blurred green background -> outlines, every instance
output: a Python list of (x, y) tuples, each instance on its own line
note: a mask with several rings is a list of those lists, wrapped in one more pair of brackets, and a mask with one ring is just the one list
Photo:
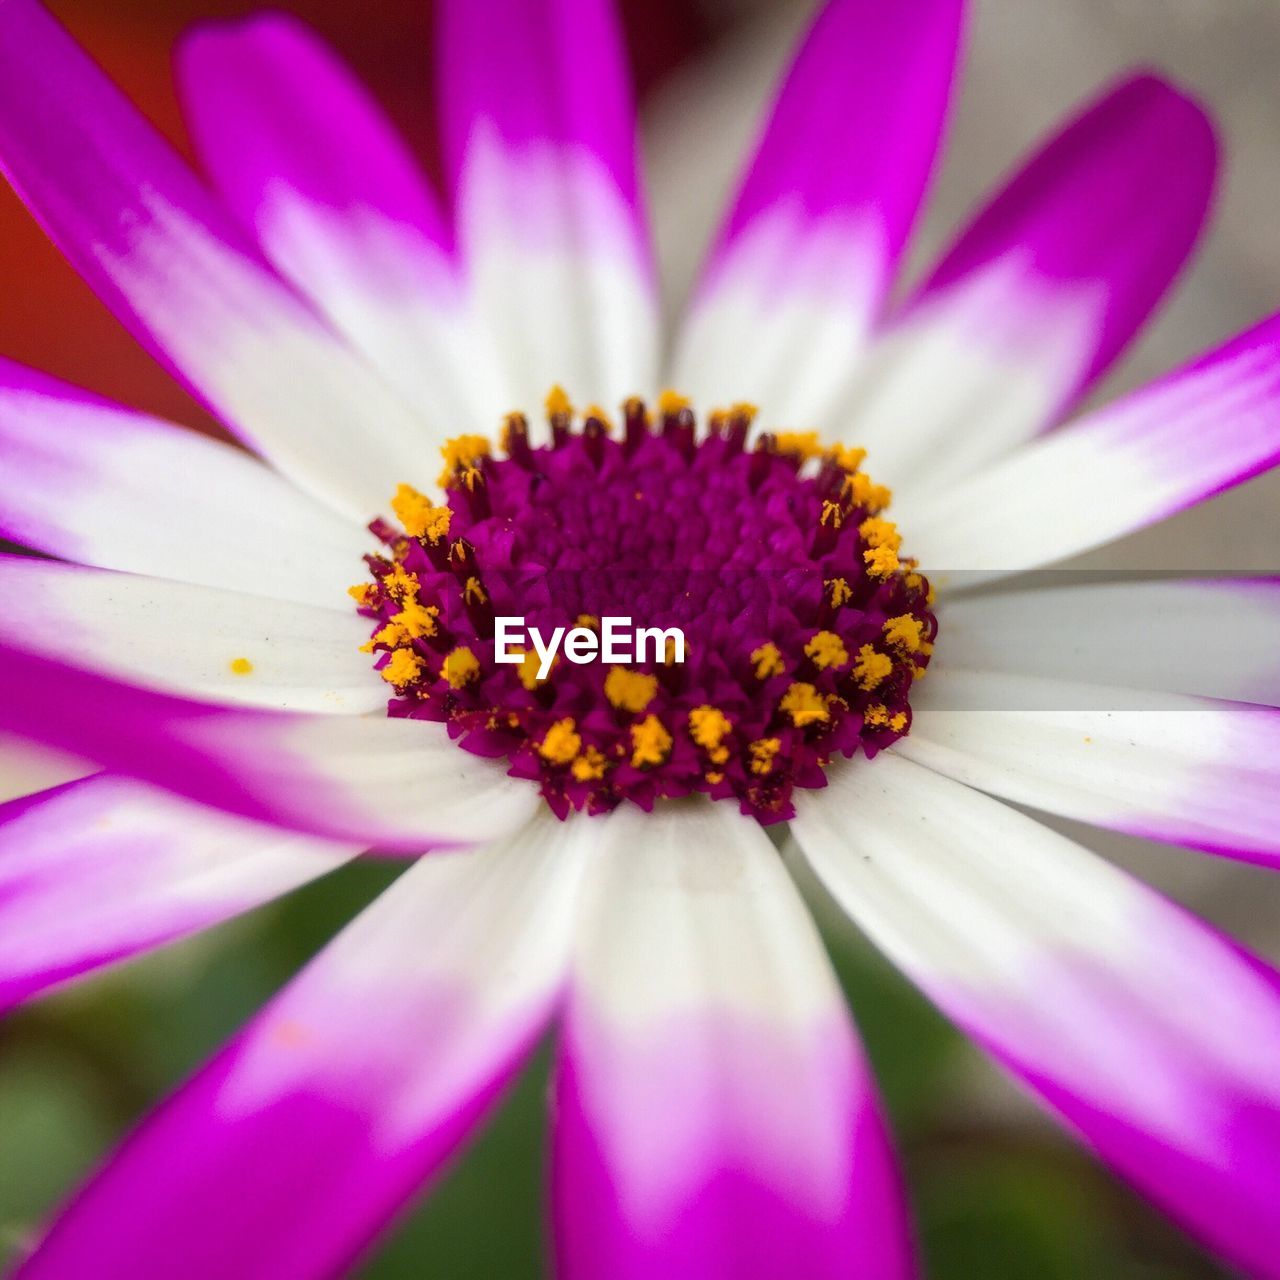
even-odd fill
[[(943, 1280), (1195, 1280), (1226, 1275), (1049, 1125), (897, 976), (819, 903), (828, 943), (864, 1033), (897, 1132), (931, 1278)], [(353, 914), (398, 873), (389, 863), (354, 865), (254, 915), (74, 987), (17, 1013), (0, 1028), (0, 1257), (13, 1260), (50, 1209), (154, 1101), (182, 1080)], [(545, 1047), (481, 1136), (357, 1274), (375, 1280), (430, 1276), (437, 1280), (516, 1280), (548, 1274), (542, 1225), (545, 1108), (550, 1054)]]

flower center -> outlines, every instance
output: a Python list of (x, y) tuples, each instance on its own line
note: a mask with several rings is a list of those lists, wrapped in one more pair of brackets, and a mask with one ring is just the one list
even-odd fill
[[(791, 817), (793, 788), (824, 786), (823, 769), (835, 754), (872, 756), (910, 730), (909, 691), (927, 667), (936, 632), (929, 583), (900, 552), (898, 529), (883, 516), (891, 495), (861, 472), (862, 450), (823, 447), (815, 433), (766, 434), (747, 448), (754, 411), (748, 405), (712, 414), (702, 434), (688, 402), (670, 392), (662, 395), (655, 420), (639, 399), (627, 402), (620, 436), (599, 408), (578, 417), (558, 387), (547, 399), (550, 442), (535, 448), (523, 415), (506, 419), (499, 459), (483, 436), (462, 436), (444, 446), (446, 506), (403, 484), (391, 504), (402, 528), (377, 520), (371, 527), (389, 552), (367, 558), (373, 579), (350, 592), (375, 630), (366, 648), (393, 692), (389, 715), (442, 721), (461, 746), (477, 754), (510, 760), (510, 774), (535, 781), (554, 812), (607, 812), (626, 799), (649, 809), (656, 799), (704, 792), (768, 823)], [(636, 658), (623, 664), (501, 643), (513, 618), (541, 639), (579, 626), (599, 635), (607, 618), (633, 620)]]

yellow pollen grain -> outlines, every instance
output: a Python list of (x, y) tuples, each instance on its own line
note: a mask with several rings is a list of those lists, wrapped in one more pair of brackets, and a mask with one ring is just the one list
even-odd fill
[(891, 521), (878, 517), (868, 517), (859, 527), (860, 536), (867, 545), (873, 548), (888, 547), (896, 552), (900, 550), (902, 540), (896, 525)]
[(465, 646), (460, 646), (446, 656), (442, 673), (452, 688), (459, 689), (479, 676), (480, 664), (472, 650)]
[(890, 720), (890, 728), (895, 732), (901, 733), (906, 728), (907, 722), (907, 715), (903, 712), (897, 712)]
[(890, 717), (887, 707), (883, 704), (870, 704), (864, 712), (864, 725), (871, 727), (884, 727), (888, 725)]
[(923, 637), (924, 627), (921, 621), (912, 615), (904, 614), (887, 620), (882, 629), (886, 642), (904, 652), (911, 653), (919, 652), (924, 643)]
[(896, 551), (887, 546), (870, 548), (862, 554), (869, 575), (874, 578), (886, 579), (893, 576), (898, 570), (901, 565)]
[(254, 665), (247, 657), (238, 657), (231, 660), (229, 667), (230, 671), (235, 675), (240, 676), (246, 676), (252, 674), (254, 670)]
[(423, 494), (407, 484), (400, 484), (391, 502), (392, 509), (406, 531), (411, 537), (425, 539), (435, 544), (448, 535), (452, 516), (451, 510), (446, 506), (436, 506)]
[(535, 650), (525, 650), (513, 649), (508, 652), (521, 654), (521, 660), (518, 667), (517, 674), (523, 687), (529, 691), (533, 691), (543, 683), (538, 674), (541, 666), (541, 660)]
[(551, 389), (546, 396), (544, 404), (545, 410), (549, 417), (572, 417), (574, 413), (574, 407), (565, 389), (557, 383)]
[(649, 715), (640, 723), (632, 726), (630, 731), (633, 749), (631, 759), (632, 766), (637, 768), (660, 765), (666, 760), (673, 742), (672, 736), (656, 715)]
[(415, 599), (404, 600), (402, 610), (393, 616), (391, 623), (402, 630), (406, 638), (418, 639), (434, 635), (437, 630), (436, 618), (439, 614), (439, 608), (435, 606), (425, 606)]
[(750, 769), (752, 773), (761, 776), (766, 776), (772, 770), (775, 758), (781, 749), (781, 741), (778, 737), (755, 740), (749, 747), (749, 753), (751, 757)]
[(409, 639), (407, 630), (394, 620), (383, 625), (362, 648), (367, 652), (372, 652), (379, 646), (390, 648), (395, 648), (401, 645)]
[(490, 442), (486, 436), (475, 434), (464, 434), (444, 442), (440, 451), (446, 463), (437, 482), (443, 487), (449, 486), (459, 474), (468, 488), (473, 488), (480, 476), (476, 464), (490, 454)]
[(804, 461), (822, 455), (824, 451), (818, 431), (789, 431), (776, 433), (776, 453), (797, 456)]
[(598, 421), (604, 428), (606, 434), (613, 434), (614, 426), (612, 419), (605, 409), (598, 405), (592, 405), (586, 411), (584, 416)]
[(398, 687), (408, 686), (418, 680), (421, 675), (424, 661), (410, 649), (397, 649), (392, 653), (389, 661), (380, 673), (383, 679), (388, 683)]
[(369, 607), (375, 595), (375, 589), (373, 585), (364, 582), (348, 588), (348, 594), (356, 603), (358, 607), (363, 608)]
[(850, 660), (848, 651), (840, 637), (831, 631), (820, 631), (805, 645), (805, 653), (819, 670), (846, 666)]
[(525, 434), (527, 430), (527, 422), (522, 413), (512, 412), (505, 416), (499, 434), (499, 448), (503, 453), (510, 454), (512, 440), (518, 434)]
[(750, 402), (735, 402), (731, 407), (730, 411), (733, 416), (747, 419), (749, 422), (754, 420), (759, 414), (759, 410), (758, 406)]
[(640, 713), (650, 704), (657, 692), (658, 682), (656, 676), (635, 672), (622, 667), (612, 667), (606, 677), (604, 685), (605, 696), (613, 707), (632, 713)]
[(890, 657), (877, 651), (871, 644), (864, 644), (859, 651), (858, 660), (853, 669), (853, 674), (862, 688), (869, 691), (877, 687), (892, 673), (893, 663)]
[(468, 603), (483, 604), (488, 603), (488, 596), (479, 578), (473, 575), (467, 579), (463, 592), (464, 601)]
[(576, 729), (575, 721), (571, 718), (564, 718), (551, 725), (537, 749), (540, 755), (548, 762), (559, 765), (569, 765), (578, 757), (582, 744), (581, 738)]
[(866, 509), (874, 515), (890, 505), (892, 497), (892, 491), (884, 486), (875, 484), (868, 476), (860, 472), (846, 476), (845, 485), (846, 494), (855, 506)]
[(704, 775), (706, 782), (712, 786), (717, 786), (724, 781), (725, 774), (719, 770), (711, 770)]
[(837, 467), (849, 473), (856, 472), (865, 460), (868, 452), (862, 448), (837, 444), (830, 449), (828, 455)]
[(832, 607), (840, 608), (852, 598), (852, 590), (847, 580), (841, 577), (824, 582)]
[(827, 500), (823, 500), (820, 524), (824, 526), (829, 525), (838, 529), (843, 525), (845, 514), (844, 510), (840, 503)]
[(571, 765), (571, 773), (575, 780), (582, 782), (598, 781), (604, 777), (607, 767), (606, 757), (598, 749), (588, 746), (583, 752), (574, 759)]
[(420, 584), (417, 578), (406, 570), (400, 565), (396, 565), (382, 580), (383, 587), (392, 598), (403, 601), (417, 596)]
[(772, 642), (767, 642), (752, 652), (751, 659), (755, 669), (755, 675), (758, 680), (763, 680), (781, 674), (785, 668), (780, 651)]
[(813, 685), (805, 682), (795, 682), (788, 689), (779, 704), (779, 709), (789, 716), (797, 727), (802, 728), (814, 723), (824, 723), (829, 720), (830, 712), (826, 702)]
[(593, 630), (599, 626), (600, 620), (597, 616), (584, 613), (577, 617), (575, 625), (578, 627)]
[(732, 730), (732, 723), (722, 711), (710, 705), (702, 705), (690, 712), (690, 734), (696, 744), (706, 750), (712, 763), (722, 765), (728, 761), (731, 753), (724, 740)]
[(673, 416), (690, 407), (691, 402), (688, 397), (682, 395), (672, 389), (666, 389), (661, 392), (658, 401), (658, 407), (660, 412), (665, 415)]

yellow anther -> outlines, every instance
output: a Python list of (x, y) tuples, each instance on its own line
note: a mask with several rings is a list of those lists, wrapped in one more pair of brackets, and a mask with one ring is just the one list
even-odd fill
[(886, 579), (893, 576), (899, 570), (900, 564), (897, 552), (888, 546), (871, 548), (863, 553), (863, 559), (869, 575), (874, 578)]
[(819, 456), (824, 452), (820, 435), (817, 431), (790, 431), (776, 433), (776, 453), (797, 456), (803, 461)]
[(805, 682), (795, 682), (789, 688), (779, 703), (780, 709), (790, 717), (796, 726), (802, 728), (814, 723), (824, 723), (829, 720), (830, 712), (826, 702), (813, 685)]
[(840, 503), (828, 500), (823, 500), (820, 524), (824, 526), (829, 525), (838, 529), (843, 525), (845, 514), (844, 509)]
[(476, 464), (490, 455), (490, 442), (486, 436), (475, 434), (464, 434), (445, 442), (440, 451), (446, 463), (437, 482), (443, 487), (447, 487), (460, 477), (462, 482), (472, 489), (480, 476)]
[(925, 642), (923, 638), (924, 627), (922, 622), (911, 614), (904, 614), (887, 620), (883, 628), (884, 637), (887, 642), (905, 652), (914, 653), (919, 651)]
[(852, 598), (852, 590), (847, 580), (840, 576), (824, 583), (832, 608), (840, 608)]
[(887, 707), (883, 704), (870, 704), (864, 713), (864, 724), (869, 727), (883, 727), (888, 725), (890, 717)]
[(479, 578), (473, 575), (467, 578), (463, 591), (463, 595), (465, 603), (483, 604), (488, 602), (488, 596)]
[(537, 748), (540, 755), (550, 763), (561, 765), (570, 765), (579, 754), (582, 744), (581, 738), (576, 729), (575, 721), (571, 718), (564, 718), (554, 723), (547, 731), (542, 741)]
[(732, 730), (732, 723), (722, 711), (710, 705), (701, 705), (690, 712), (690, 733), (695, 743), (707, 751), (710, 760), (716, 764), (725, 764), (730, 756), (729, 748), (724, 745), (724, 740)]
[(662, 414), (673, 416), (690, 407), (691, 401), (686, 397), (671, 389), (661, 391), (658, 401), (658, 409)]
[(369, 608), (375, 595), (375, 588), (372, 584), (364, 583), (348, 587), (348, 594), (356, 603), (359, 608)]
[(781, 740), (774, 737), (753, 741), (749, 747), (751, 772), (759, 776), (767, 775), (772, 769), (775, 758), (781, 749)]
[(584, 417), (589, 418), (593, 418), (600, 422), (605, 429), (606, 434), (612, 434), (614, 427), (613, 421), (607, 411), (598, 405), (591, 405), (585, 412)]
[(439, 608), (435, 606), (425, 606), (415, 599), (408, 599), (403, 602), (402, 610), (393, 616), (391, 623), (401, 629), (406, 638), (418, 639), (434, 635), (437, 630), (436, 618), (439, 614)]
[(851, 473), (856, 472), (865, 460), (868, 452), (862, 448), (838, 444), (829, 449), (829, 456), (836, 466), (845, 471)]
[(900, 550), (902, 540), (896, 525), (891, 521), (878, 517), (868, 517), (859, 527), (859, 532), (862, 539), (871, 548), (888, 547), (896, 552)]
[(845, 476), (845, 492), (854, 506), (862, 508), (874, 515), (890, 505), (892, 497), (892, 491), (884, 486), (878, 485), (867, 476), (861, 472)]
[(623, 667), (612, 667), (605, 679), (604, 690), (607, 699), (614, 708), (632, 713), (640, 713), (650, 704), (657, 692), (658, 682), (656, 676), (635, 672)]
[(573, 760), (571, 767), (571, 775), (579, 782), (597, 781), (604, 777), (607, 767), (607, 759), (598, 749), (589, 746)]
[(593, 630), (599, 626), (600, 620), (597, 616), (584, 613), (577, 617), (575, 625), (578, 627)]
[(527, 422), (522, 413), (512, 412), (505, 416), (500, 430), (498, 443), (500, 451), (509, 455), (513, 437), (518, 433), (527, 434)]
[(242, 657), (232, 659), (229, 665), (230, 671), (237, 676), (246, 676), (252, 674), (254, 670), (253, 664), (248, 658)]
[(755, 669), (755, 675), (758, 680), (763, 680), (781, 674), (785, 668), (780, 651), (772, 642), (767, 642), (752, 652), (751, 659)]
[(523, 654), (516, 673), (521, 683), (526, 690), (533, 691), (543, 682), (538, 675), (541, 665), (541, 660), (536, 651), (512, 649), (508, 652)]
[(840, 637), (831, 631), (820, 631), (805, 645), (805, 653), (819, 670), (846, 666), (850, 660), (848, 651)]
[(379, 646), (387, 648), (396, 648), (403, 644), (410, 638), (405, 628), (393, 619), (383, 625), (361, 649), (365, 652), (374, 652)]
[(737, 402), (731, 406), (730, 412), (733, 416), (745, 418), (749, 422), (753, 421), (758, 416), (759, 410), (755, 404), (748, 402)]
[(574, 413), (574, 407), (565, 389), (561, 385), (557, 384), (551, 388), (545, 399), (545, 411), (549, 417), (572, 417)]
[(641, 722), (632, 726), (630, 731), (633, 749), (631, 759), (632, 766), (636, 768), (661, 765), (667, 758), (673, 742), (672, 736), (656, 715), (649, 715)]
[(412, 537), (423, 539), (435, 544), (448, 535), (452, 516), (451, 510), (446, 506), (436, 506), (426, 496), (407, 484), (401, 484), (391, 502), (391, 507), (407, 533)]
[(416, 597), (420, 586), (419, 580), (400, 565), (396, 565), (382, 580), (382, 585), (386, 592), (394, 599), (401, 601)]
[(404, 687), (412, 684), (420, 678), (423, 668), (423, 659), (409, 649), (404, 648), (393, 651), (389, 661), (380, 673), (385, 681), (397, 687)]
[(917, 572), (914, 571), (907, 574), (904, 579), (904, 585), (910, 592), (918, 592), (924, 585), (924, 578)]
[(465, 646), (459, 646), (447, 655), (444, 662), (442, 673), (452, 688), (459, 689), (478, 677), (480, 670), (480, 663), (471, 649)]
[(897, 712), (890, 720), (890, 728), (895, 732), (901, 733), (906, 728), (908, 716), (903, 712)]
[(715, 787), (724, 781), (725, 774), (720, 770), (711, 770), (704, 775), (706, 782)]
[(875, 649), (871, 644), (864, 644), (859, 651), (858, 660), (853, 669), (853, 674), (862, 688), (869, 691), (875, 688), (891, 675), (893, 668), (893, 662), (891, 658)]

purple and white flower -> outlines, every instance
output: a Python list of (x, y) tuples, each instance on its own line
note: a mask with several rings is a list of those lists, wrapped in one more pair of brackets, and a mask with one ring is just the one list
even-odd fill
[[(1114, 405), (1059, 425), (1132, 339), (1193, 251), (1212, 196), (1218, 149), (1202, 110), (1158, 78), (1138, 76), (1088, 106), (992, 200), (905, 305), (887, 303), (943, 135), (961, 35), (963, 0), (830, 0), (793, 65), (686, 317), (664, 343), (620, 42), (608, 0), (441, 0), (438, 38), (447, 212), (363, 91), (305, 29), (278, 15), (197, 31), (181, 49), (180, 80), (208, 183), (195, 176), (35, 0), (0, 0), (0, 164), (35, 216), (121, 319), (249, 448), (200, 438), (9, 363), (0, 364), (0, 534), (52, 558), (0, 557), (0, 730), (81, 761), (50, 790), (20, 786), (0, 812), (0, 1002), (4, 1007), (262, 903), (369, 850), (416, 858), (401, 877), (128, 1141), (55, 1220), (18, 1273), (25, 1277), (320, 1277), (346, 1269), (467, 1138), (548, 1028), (558, 1034), (552, 1170), (557, 1261), (564, 1277), (911, 1277), (917, 1262), (891, 1143), (857, 1034), (806, 908), (766, 827), (777, 820), (846, 912), (930, 997), (1114, 1168), (1210, 1248), (1255, 1277), (1280, 1277), (1280, 981), (1271, 967), (1084, 849), (1001, 801), (1269, 865), (1280, 858), (1280, 699), (1280, 584), (1220, 581), (967, 594), (963, 587), (1052, 563), (1164, 518), (1280, 461), (1280, 318)], [(532, 673), (486, 651), (495, 611), (547, 619), (620, 594), (689, 629), (690, 663)], [(1105, 638), (1146, 614), (1212, 641), (1213, 659), (1191, 669), (1126, 652), (1108, 670), (1129, 692), (1084, 687), (1065, 634), (1084, 615)], [(581, 416), (556, 389), (543, 433), (524, 414), (561, 384), (590, 406)], [(1233, 608), (1253, 624), (1224, 635), (1215, 622)], [(443, 450), (445, 497), (427, 498)], [(505, 421), (503, 458), (483, 440)]]

